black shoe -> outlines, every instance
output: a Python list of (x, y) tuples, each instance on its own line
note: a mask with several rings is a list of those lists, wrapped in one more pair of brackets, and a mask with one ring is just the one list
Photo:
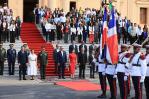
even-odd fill
[(97, 98), (106, 98), (106, 95), (102, 94), (102, 95), (97, 96)]
[(65, 79), (65, 77), (61, 77), (64, 79)]
[(25, 78), (23, 78), (23, 80), (28, 80)]
[(19, 80), (22, 80), (20, 77)]
[(58, 79), (61, 79), (60, 75)]

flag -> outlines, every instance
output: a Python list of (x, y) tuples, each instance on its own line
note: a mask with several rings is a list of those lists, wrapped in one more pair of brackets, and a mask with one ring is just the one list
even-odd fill
[(117, 32), (116, 25), (115, 12), (113, 8), (111, 11), (111, 13), (110, 18), (108, 26), (107, 42), (107, 47), (106, 58), (108, 61), (109, 62), (113, 64), (119, 63), (118, 62), (118, 45)]
[(106, 7), (104, 7), (104, 11), (103, 22), (103, 30), (101, 36), (100, 47), (101, 59), (106, 59), (106, 53), (107, 43), (106, 45), (107, 41), (107, 34), (108, 30), (107, 21), (107, 11)]

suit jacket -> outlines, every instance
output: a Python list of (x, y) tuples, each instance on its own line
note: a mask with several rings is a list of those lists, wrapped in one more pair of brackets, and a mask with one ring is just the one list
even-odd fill
[(14, 49), (8, 49), (7, 52), (7, 56), (8, 62), (15, 62), (16, 60), (16, 50)]
[[(79, 47), (79, 51), (80, 53), (83, 46), (82, 43)], [(88, 46), (84, 45), (84, 50), (85, 48), (84, 52), (87, 53), (87, 47)]]
[(71, 52), (75, 49), (75, 53), (78, 54), (78, 48), (76, 44), (74, 49), (74, 47), (75, 46), (71, 45), (69, 47), (69, 53), (73, 53)]
[(58, 53), (58, 63), (63, 64), (65, 64), (67, 61), (67, 56), (65, 51), (63, 51), (63, 56), (60, 50)]
[(3, 47), (1, 50), (0, 48), (0, 61), (3, 62), (5, 61), (7, 56), (6, 55), (6, 51)]
[(55, 63), (58, 63), (58, 53), (56, 48), (53, 53), (53, 56)]
[(79, 52), (78, 55), (78, 63), (82, 64), (86, 64), (87, 62), (87, 53), (83, 53)]
[(92, 45), (90, 45), (89, 48), (89, 54), (92, 54), (93, 49), (94, 51), (94, 46)]
[(26, 50), (23, 54), (22, 51), (19, 51), (18, 54), (18, 63), (22, 64), (26, 64), (28, 61), (28, 56)]

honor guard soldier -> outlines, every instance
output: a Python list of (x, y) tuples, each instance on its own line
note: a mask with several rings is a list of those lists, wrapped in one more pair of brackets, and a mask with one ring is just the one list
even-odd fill
[(38, 55), (38, 61), (40, 65), (40, 75), (42, 80), (44, 80), (46, 75), (45, 76), (46, 68), (46, 67), (48, 63), (48, 55), (46, 51), (45, 52), (45, 47), (43, 45), (41, 48), (41, 51)]
[(117, 65), (116, 70), (117, 78), (119, 83), (120, 95), (121, 99), (127, 99), (127, 93), (128, 95), (127, 90), (127, 83), (126, 85), (127, 81), (129, 74), (127, 71), (128, 69), (128, 67), (126, 67), (126, 63), (128, 62), (130, 58), (128, 57), (130, 57), (130, 53), (128, 53), (128, 50), (127, 52), (129, 46), (125, 44), (122, 44), (121, 47), (121, 52), (119, 54), (119, 61)]
[(132, 78), (132, 82), (134, 87), (135, 93), (135, 97), (131, 98), (134, 99), (142, 99), (142, 85), (144, 81), (146, 73), (147, 64), (146, 63), (145, 55), (140, 52), (142, 46), (138, 44), (134, 44), (133, 46), (134, 52), (133, 56), (131, 57), (129, 62), (130, 74)]
[(9, 70), (9, 75), (14, 75), (14, 70), (16, 59), (16, 50), (12, 47), (15, 45), (11, 44), (9, 45), (10, 47), (11, 48), (7, 50), (7, 57)]
[(146, 45), (146, 54), (147, 68), (146, 75), (144, 83), (145, 83), (146, 95), (146, 99), (149, 99), (149, 45)]
[(105, 71), (107, 79), (108, 79), (108, 81), (110, 88), (111, 98), (109, 99), (116, 99), (117, 93), (116, 80), (116, 65), (114, 64), (112, 64), (107, 61), (106, 62), (107, 67), (106, 65), (106, 71)]
[(4, 67), (4, 63), (6, 59), (6, 51), (3, 47), (2, 48), (3, 44), (0, 44), (0, 75), (3, 75)]
[(100, 83), (102, 92), (103, 93), (96, 98), (106, 98), (106, 87), (107, 89), (106, 77), (105, 73), (106, 69), (106, 65), (103, 59), (101, 59), (101, 55), (99, 53), (98, 62), (98, 70)]

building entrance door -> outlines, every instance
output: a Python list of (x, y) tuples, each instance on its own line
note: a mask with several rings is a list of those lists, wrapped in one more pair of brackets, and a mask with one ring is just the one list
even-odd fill
[(76, 9), (76, 2), (72, 2), (74, 1), (70, 2), (70, 12), (72, 9)]
[(7, 3), (8, 5), (8, 0), (0, 0), (0, 6), (4, 6), (4, 3)]
[(34, 22), (34, 15), (33, 11), (36, 6), (36, 4), (39, 4), (39, 0), (24, 0), (23, 3), (24, 8), (23, 9), (23, 21), (26, 22)]

